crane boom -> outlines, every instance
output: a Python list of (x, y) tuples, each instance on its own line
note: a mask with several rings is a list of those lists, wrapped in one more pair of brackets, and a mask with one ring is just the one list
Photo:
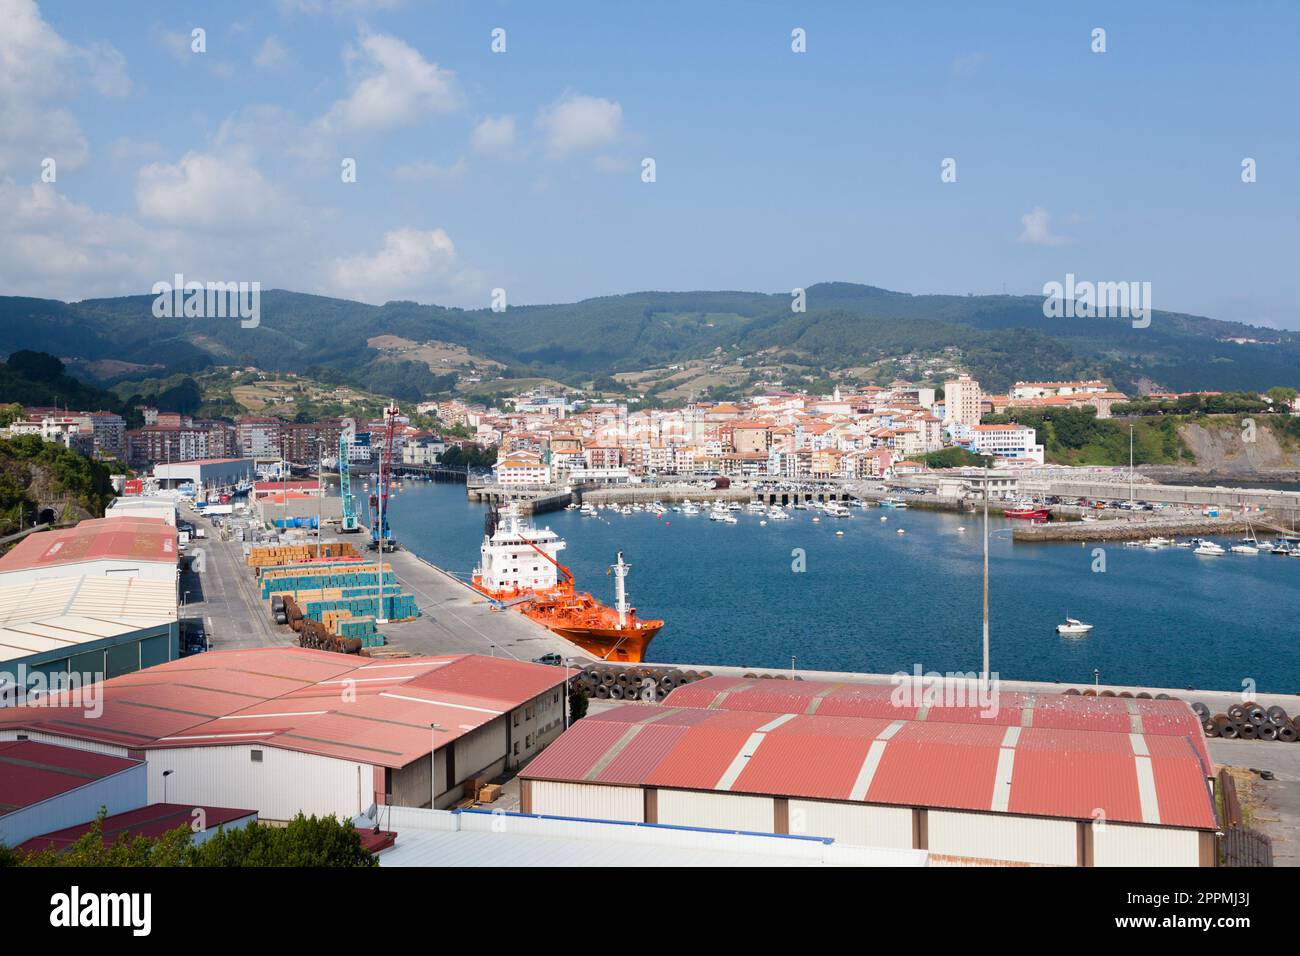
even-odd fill
[(561, 564), (557, 561), (544, 550), (525, 537), (524, 539), (526, 543), (557, 568), (560, 573), (566, 578), (571, 587), (574, 583), (574, 576), (569, 568)]

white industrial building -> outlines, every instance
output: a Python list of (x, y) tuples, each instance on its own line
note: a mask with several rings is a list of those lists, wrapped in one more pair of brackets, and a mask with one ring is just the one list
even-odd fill
[(556, 819), (484, 810), (441, 811), (398, 807), (380, 807), (368, 819), (385, 831), (395, 832), (395, 845), (379, 854), (381, 867), (598, 867), (605, 870), (657, 867), (925, 866), (928, 855), (925, 851), (863, 847), (823, 838), (806, 838), (755, 833), (709, 832), (697, 828), (632, 825), (608, 821)]
[(177, 524), (178, 516), (177, 500), (173, 497), (155, 496), (124, 496), (115, 499), (106, 506), (105, 517), (133, 517), (162, 519), (174, 528)]
[(966, 708), (898, 707), (891, 698), (893, 687), (713, 678), (680, 687), (662, 706), (629, 704), (581, 719), (521, 773), (521, 810), (547, 815), (822, 837), (872, 847), (926, 850), (932, 863), (1108, 866), (1125, 865), (1214, 866), (1216, 821), (1211, 766), (1199, 722), (1186, 705), (1175, 701), (1130, 701), (1048, 695), (1005, 695), (990, 716)]
[(0, 845), (14, 847), (33, 837), (93, 819), (102, 806), (111, 814), (137, 808), (145, 802), (146, 786), (145, 766), (142, 761), (56, 746), (27, 739), (0, 740)]
[(63, 677), (86, 681), (115, 677), (173, 660), (180, 654), (175, 583), (117, 577), (62, 577), (37, 581), (9, 581), (0, 574), (0, 696), (0, 703), (9, 703), (33, 689), (33, 680)]
[(185, 485), (209, 488), (231, 487), (246, 479), (250, 479), (255, 473), (255, 462), (250, 458), (227, 458), (223, 459), (207, 459), (155, 464), (153, 474), (160, 488), (175, 488)]
[(495, 776), (537, 754), (563, 730), (563, 671), (543, 665), (469, 655), (447, 657), (383, 660), (292, 647), (208, 652), (103, 683), (101, 716), (94, 720), (75, 707), (0, 707), (0, 741), (25, 735), (120, 756), (141, 755), (147, 763), (148, 800), (180, 802), (255, 809), (263, 819), (288, 820), (299, 812), (353, 816), (377, 804), (447, 807), (462, 801), (468, 784)]

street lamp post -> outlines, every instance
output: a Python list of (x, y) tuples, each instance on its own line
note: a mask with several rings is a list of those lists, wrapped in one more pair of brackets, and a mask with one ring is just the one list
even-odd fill
[(983, 624), (982, 628), (983, 646), (983, 664), (982, 675), (984, 686), (988, 687), (990, 675), (989, 648), (989, 526), (988, 522), (989, 512), (989, 473), (987, 463), (984, 468), (983, 533)]
[(164, 805), (168, 802), (167, 797), (168, 777), (174, 773), (174, 770), (170, 769), (163, 771), (162, 777), (164, 789), (163, 800)]

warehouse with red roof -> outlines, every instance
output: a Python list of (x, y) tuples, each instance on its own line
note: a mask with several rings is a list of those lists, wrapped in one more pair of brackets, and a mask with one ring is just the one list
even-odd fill
[(146, 774), (143, 762), (125, 757), (54, 745), (29, 739), (11, 737), (0, 741), (0, 845), (14, 846), (40, 834), (93, 819), (102, 806), (111, 814), (139, 807), (146, 797)]
[(92, 713), (79, 706), (25, 706), (0, 708), (0, 741), (26, 737), (146, 761), (150, 802), (164, 800), (164, 773), (169, 802), (252, 808), (265, 820), (289, 820), (298, 812), (352, 816), (376, 804), (447, 807), (461, 800), (467, 781), (496, 775), (529, 759), (563, 731), (563, 670), (543, 665), (471, 655), (387, 660), (292, 647), (207, 652), (109, 680), (99, 686), (102, 713)]
[(0, 583), (15, 584), (66, 577), (111, 576), (176, 583), (178, 571), (177, 537), (175, 528), (162, 518), (128, 516), (83, 520), (74, 527), (30, 534), (0, 558)]
[(523, 811), (552, 815), (827, 837), (857, 845), (928, 850), (932, 862), (976, 862), (1015, 865), (1215, 865), (1216, 816), (1210, 766), (1198, 721), (1181, 701), (1111, 700), (1055, 695), (1001, 695), (994, 707), (893, 706), (890, 686), (711, 678), (675, 690), (663, 705), (626, 704), (582, 719), (521, 772)]

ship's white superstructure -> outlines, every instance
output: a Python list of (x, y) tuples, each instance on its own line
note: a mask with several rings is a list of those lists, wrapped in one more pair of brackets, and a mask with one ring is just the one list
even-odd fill
[[(548, 527), (540, 530), (527, 525), (521, 518), (516, 507), (512, 504), (503, 513), (494, 531), (483, 539), (480, 565), (476, 572), (485, 588), (493, 590), (547, 590), (555, 588), (558, 582), (558, 553), (566, 547), (565, 541)], [(546, 553), (552, 560), (548, 561), (537, 549)]]

